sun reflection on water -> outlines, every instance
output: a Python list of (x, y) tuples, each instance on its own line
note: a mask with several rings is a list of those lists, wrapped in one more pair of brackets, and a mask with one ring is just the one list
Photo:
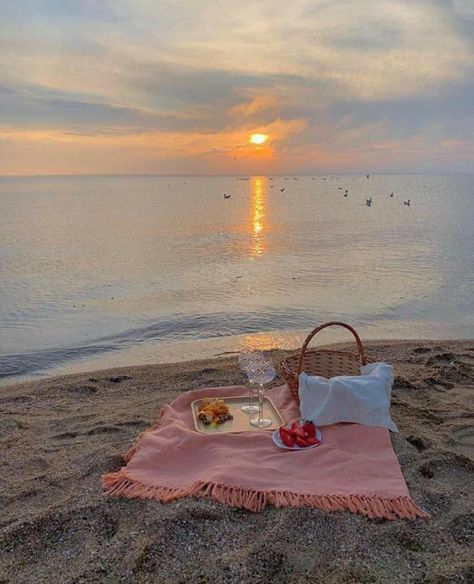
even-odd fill
[(266, 249), (266, 245), (264, 237), (265, 231), (265, 225), (264, 221), (265, 217), (265, 203), (266, 181), (266, 177), (252, 177), (251, 181), (249, 185), (250, 189), (251, 215), (251, 231), (252, 235), (251, 252), (251, 256), (255, 257), (262, 254)]

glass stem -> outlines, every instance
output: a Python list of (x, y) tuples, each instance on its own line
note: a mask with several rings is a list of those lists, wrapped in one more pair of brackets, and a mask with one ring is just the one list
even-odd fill
[(260, 422), (263, 418), (263, 386), (260, 384), (258, 392), (258, 419)]
[(249, 403), (251, 408), (253, 407), (254, 393), (254, 391), (252, 383), (250, 383), (249, 386)]

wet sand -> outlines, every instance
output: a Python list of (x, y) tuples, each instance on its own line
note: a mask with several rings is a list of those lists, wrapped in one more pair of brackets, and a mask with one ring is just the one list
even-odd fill
[[(431, 519), (415, 521), (374, 521), (349, 513), (330, 513), (304, 508), (267, 509), (259, 514), (229, 508), (205, 499), (186, 499), (169, 504), (104, 497), (100, 483), (101, 474), (121, 468), (122, 456), (138, 434), (152, 424), (162, 406), (187, 389), (245, 382), (234, 357), (175, 364), (123, 368), (47, 379), (0, 388), (0, 452), (2, 467), (0, 478), (0, 582), (131, 582), (254, 582), (335, 583), (362, 582), (443, 584), (474, 581), (474, 492), (474, 341), (381, 341), (365, 343), (370, 358), (390, 362), (395, 366), (396, 376), (391, 412), (401, 432), (391, 437), (413, 499), (432, 514)], [(276, 363), (284, 352), (272, 351)]]

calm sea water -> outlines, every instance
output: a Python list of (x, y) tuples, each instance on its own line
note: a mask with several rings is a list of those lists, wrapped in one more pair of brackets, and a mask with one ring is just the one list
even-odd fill
[[(195, 357), (200, 351), (237, 350), (240, 343), (255, 339), (261, 347), (300, 342), (302, 332), (326, 320), (342, 320), (353, 324), (370, 337), (474, 338), (474, 229), (474, 176), (369, 176), (332, 177), (109, 177), (1, 178), (0, 186), (0, 376), (11, 381), (14, 376), (60, 373), (78, 364), (83, 368)], [(371, 207), (364, 204), (367, 197), (374, 199)]]

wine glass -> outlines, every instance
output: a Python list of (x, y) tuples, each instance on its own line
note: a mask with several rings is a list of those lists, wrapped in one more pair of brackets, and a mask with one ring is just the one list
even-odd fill
[(271, 363), (265, 361), (259, 364), (255, 369), (249, 372), (249, 379), (259, 385), (258, 392), (258, 417), (250, 420), (251, 424), (260, 428), (264, 428), (269, 426), (273, 423), (271, 419), (263, 417), (263, 396), (264, 390), (263, 385), (272, 381), (276, 375), (276, 371)]
[[(245, 372), (251, 385), (253, 380), (251, 379), (252, 373), (258, 366), (260, 364), (264, 362), (263, 356), (260, 352), (254, 351), (244, 351), (239, 354), (238, 360), (240, 368)], [(258, 413), (258, 406), (253, 404), (254, 390), (250, 384), (249, 388), (249, 404), (241, 407), (241, 410), (249, 414)]]

